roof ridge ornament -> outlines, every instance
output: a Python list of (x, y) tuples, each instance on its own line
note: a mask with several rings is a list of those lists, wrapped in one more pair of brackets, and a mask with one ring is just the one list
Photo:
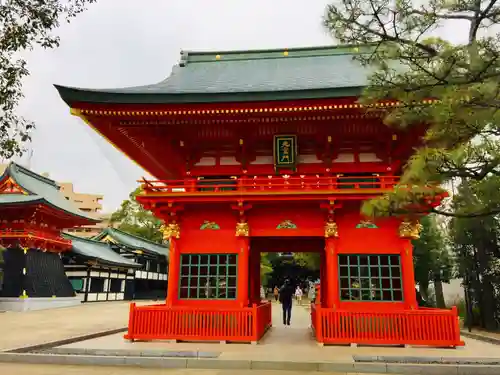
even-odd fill
[(182, 50), (180, 52), (181, 58), (178, 66), (185, 67), (188, 63), (189, 52)]

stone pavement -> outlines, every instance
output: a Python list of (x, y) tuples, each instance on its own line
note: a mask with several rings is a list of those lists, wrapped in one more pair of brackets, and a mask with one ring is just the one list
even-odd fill
[(309, 328), (310, 318), (308, 309), (304, 306), (294, 306), (292, 313), (292, 325), (288, 327), (283, 326), (281, 319), (281, 309), (277, 303), (273, 308), (273, 327), (259, 343), (259, 345), (238, 344), (234, 343), (225, 344), (215, 343), (195, 343), (145, 342), (129, 342), (123, 339), (123, 334), (111, 335), (62, 346), (64, 348), (73, 348), (93, 350), (103, 350), (108, 349), (130, 351), (185, 351), (216, 352), (220, 353), (218, 359), (237, 360), (248, 360), (257, 359), (265, 361), (330, 361), (353, 362), (352, 355), (369, 356), (407, 356), (446, 357), (467, 357), (500, 358), (500, 346), (494, 345), (471, 339), (465, 339), (466, 344), (465, 348), (452, 349), (417, 347), (404, 348), (398, 347), (374, 347), (362, 346), (355, 348), (347, 346), (329, 346), (319, 347), (313, 338)]
[[(40, 365), (28, 364), (4, 364), (0, 363), (0, 373), (4, 375), (87, 375), (90, 373), (93, 375), (234, 375), (236, 370), (213, 370), (191, 369), (171, 369), (151, 368), (129, 367), (111, 367), (89, 366)], [(308, 375), (317, 374), (317, 372), (307, 372), (268, 370), (238, 370), (237, 375)], [(323, 373), (326, 375), (347, 375), (347, 373)], [(348, 375), (356, 375), (354, 372)]]
[[(47, 310), (20, 312), (6, 312), (0, 314), (0, 351), (61, 340), (73, 337), (117, 329), (126, 327), (128, 322), (129, 302), (107, 302), (103, 303), (90, 303), (72, 307)], [(141, 304), (147, 304), (152, 302), (141, 302)]]
[[(126, 374), (128, 370), (140, 366), (147, 367), (172, 368), (164, 374), (190, 374), (198, 368), (214, 369), (203, 374), (227, 374), (220, 369), (225, 369), (240, 374), (252, 369), (253, 374), (273, 374), (272, 370), (279, 370), (282, 375), (291, 370), (306, 373), (314, 370), (323, 372), (340, 371), (344, 373), (360, 372), (381, 373), (470, 374), (479, 375), (500, 374), (499, 365), (477, 365), (477, 357), (500, 359), (500, 346), (490, 344), (466, 338), (466, 347), (458, 349), (377, 347), (318, 346), (311, 334), (309, 311), (306, 306), (294, 306), (292, 314), (292, 327), (285, 327), (281, 321), (281, 308), (277, 303), (273, 307), (273, 328), (258, 345), (207, 343), (130, 342), (123, 339), (123, 333), (119, 333), (61, 345), (40, 354), (25, 354), (5, 353), (5, 350), (41, 344), (126, 327), (129, 303), (123, 302), (87, 304), (64, 309), (0, 314), (0, 353), (0, 360), (0, 374), (21, 373), (25, 367), (31, 375), (37, 375), (29, 368), (36, 368), (42, 374), (59, 374), (62, 369), (69, 369), (65, 374), (77, 373), (83, 368), (87, 368), (86, 373), (98, 364), (104, 368), (95, 373)], [(471, 366), (420, 364), (411, 365), (396, 363), (355, 363), (353, 356), (393, 356), (446, 358), (467, 358)], [(193, 352), (215, 353), (214, 357), (183, 358), (158, 358), (159, 354), (182, 351)], [(39, 363), (38, 367), (30, 367), (27, 363)], [(66, 366), (54, 367), (55, 363)], [(73, 365), (84, 365), (80, 369)]]

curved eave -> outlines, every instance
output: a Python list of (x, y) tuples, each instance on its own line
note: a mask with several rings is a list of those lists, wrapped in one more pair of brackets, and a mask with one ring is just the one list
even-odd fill
[(53, 204), (49, 201), (43, 197), (34, 198), (30, 200), (20, 201), (4, 202), (0, 202), (0, 209), (3, 207), (10, 207), (23, 206), (38, 205), (42, 204), (52, 209), (53, 211), (65, 214), (69, 218), (79, 219), (81, 221), (78, 225), (90, 225), (100, 223), (101, 221), (100, 219), (96, 219), (83, 215), (79, 215), (69, 211), (63, 209)]
[(142, 247), (135, 246), (127, 244), (120, 242), (116, 241), (118, 242), (113, 245), (120, 247), (123, 250), (128, 253), (135, 254), (139, 251), (143, 254), (146, 255), (156, 258), (163, 257), (169, 262), (169, 258), (168, 253), (161, 253)]
[[(63, 232), (62, 237), (72, 241), (72, 252), (76, 255), (88, 260), (96, 262), (101, 265), (104, 265), (108, 267), (135, 268), (140, 269), (142, 265), (123, 257), (118, 254), (115, 254), (107, 244), (76, 236)], [(101, 256), (91, 253), (94, 251), (99, 252)], [(105, 257), (111, 253), (111, 258), (115, 258), (117, 259), (112, 259)], [(89, 245), (90, 247), (90, 253), (89, 253)]]
[(156, 92), (150, 88), (148, 92), (141, 92), (137, 89), (95, 90), (54, 85), (63, 100), (71, 107), (76, 103), (121, 104), (171, 104), (204, 103), (245, 102), (272, 101), (309, 99), (322, 99), (346, 97), (356, 97), (360, 96), (364, 88), (363, 86), (353, 87), (299, 90), (255, 92), (197, 93), (168, 93)]
[[(131, 268), (135, 269), (139, 269), (143, 266), (139, 264), (137, 265), (131, 265), (112, 262), (103, 260), (104, 259), (99, 258), (95, 258), (87, 257), (88, 261), (92, 261), (96, 263), (95, 265), (105, 267), (112, 268), (131, 269)], [(83, 257), (85, 256), (79, 255)]]

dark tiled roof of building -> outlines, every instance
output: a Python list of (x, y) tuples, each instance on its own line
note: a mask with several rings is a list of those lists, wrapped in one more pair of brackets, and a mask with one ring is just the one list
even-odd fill
[(62, 234), (64, 238), (71, 240), (72, 244), (72, 252), (85, 258), (91, 260), (93, 260), (100, 264), (110, 266), (123, 267), (128, 268), (135, 267), (139, 268), (142, 265), (131, 260), (121, 256), (111, 249), (110, 245), (106, 243), (79, 237), (64, 233)]
[(69, 214), (84, 219), (89, 224), (100, 222), (100, 220), (91, 216), (80, 210), (71, 202), (67, 200), (61, 192), (60, 187), (55, 181), (31, 171), (15, 163), (11, 162), (0, 177), (0, 182), (8, 178), (12, 180), (27, 193), (18, 193), (0, 194), (0, 205), (29, 204), (37, 202), (44, 203)]
[(117, 89), (82, 89), (56, 85), (63, 100), (71, 106), (76, 102), (115, 103), (193, 103), (212, 102), (304, 99), (358, 96), (372, 71), (358, 63), (353, 56), (367, 51), (368, 46), (331, 46), (329, 47), (318, 47), (266, 50), (203, 52), (181, 52), (181, 62), (174, 67), (169, 77), (157, 84)]
[(106, 240), (107, 237), (111, 238), (115, 243), (120, 244), (132, 249), (137, 250), (144, 251), (155, 254), (164, 256), (168, 258), (169, 252), (169, 246), (162, 245), (146, 239), (124, 232), (114, 228), (107, 228), (99, 234), (93, 238), (93, 240), (100, 241)]

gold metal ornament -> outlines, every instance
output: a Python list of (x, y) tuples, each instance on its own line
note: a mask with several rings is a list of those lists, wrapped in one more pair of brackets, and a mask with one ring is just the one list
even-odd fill
[(239, 237), (248, 237), (249, 235), (249, 224), (246, 222), (238, 222), (236, 225), (236, 236)]
[(400, 225), (399, 228), (399, 236), (403, 238), (419, 239), (420, 237), (420, 233), (423, 228), (423, 226), (418, 222), (403, 221)]
[(325, 233), (324, 234), (325, 238), (329, 238), (333, 237), (336, 238), (339, 236), (338, 232), (338, 228), (337, 223), (336, 223), (332, 221), (327, 221), (324, 228), (325, 229)]
[(171, 223), (167, 225), (163, 225), (160, 229), (160, 230), (163, 234), (163, 239), (164, 241), (168, 241), (172, 238), (180, 239), (180, 226), (176, 223)]

